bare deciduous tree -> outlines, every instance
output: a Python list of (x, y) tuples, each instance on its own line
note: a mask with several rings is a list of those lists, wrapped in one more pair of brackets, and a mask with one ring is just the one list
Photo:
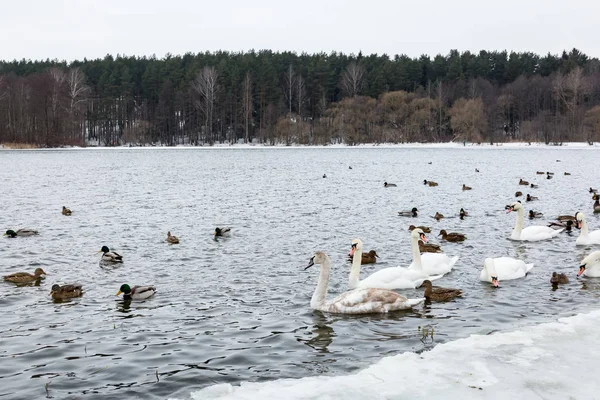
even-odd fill
[(295, 89), (296, 77), (294, 70), (292, 65), (290, 64), (288, 68), (284, 77), (286, 99), (288, 103), (289, 107), (289, 112), (291, 115), (292, 109), (293, 93)]
[(213, 118), (216, 99), (219, 90), (218, 79), (218, 74), (215, 68), (211, 66), (205, 66), (198, 74), (193, 83), (193, 88), (200, 96), (200, 101), (197, 103), (205, 118), (205, 133), (210, 136), (211, 144), (214, 140), (213, 133)]
[(302, 76), (298, 74), (296, 81), (296, 99), (298, 107), (297, 110), (297, 115), (298, 113), (300, 119), (302, 119), (302, 108), (307, 98), (305, 82)]
[(349, 97), (354, 97), (360, 93), (364, 87), (365, 75), (366, 72), (363, 66), (355, 62), (351, 62), (341, 76), (341, 80), (340, 85), (343, 92)]
[(80, 117), (79, 108), (87, 99), (87, 94), (89, 91), (89, 87), (85, 85), (85, 77), (79, 68), (73, 68), (68, 71), (67, 76), (69, 102), (69, 112), (73, 131), (71, 133), (72, 138), (76, 137), (79, 134), (84, 134), (84, 130), (82, 128), (82, 124), (80, 124)]
[(248, 143), (249, 139), (249, 129), (250, 123), (252, 119), (253, 108), (252, 87), (252, 78), (250, 72), (247, 72), (244, 79), (243, 83), (242, 104), (243, 115), (245, 126), (245, 143)]

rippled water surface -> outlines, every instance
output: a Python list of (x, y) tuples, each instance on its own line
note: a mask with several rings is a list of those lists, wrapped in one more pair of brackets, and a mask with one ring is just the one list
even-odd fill
[[(37, 237), (0, 240), (0, 275), (42, 267), (49, 276), (38, 285), (20, 286), (0, 281), (0, 398), (76, 398), (137, 397), (147, 399), (189, 396), (189, 392), (216, 383), (265, 380), (321, 374), (343, 374), (363, 368), (384, 356), (406, 351), (421, 351), (452, 339), (544, 321), (596, 307), (600, 293), (600, 279), (575, 279), (579, 260), (593, 248), (575, 246), (576, 233), (540, 243), (519, 243), (508, 240), (516, 215), (505, 215), (504, 206), (513, 200), (517, 189), (540, 197), (540, 201), (525, 205), (550, 217), (585, 210), (591, 230), (600, 227), (600, 216), (591, 214), (592, 203), (588, 188), (600, 184), (600, 155), (597, 150), (581, 149), (288, 148), (282, 149), (139, 149), (60, 151), (0, 151), (0, 231), (25, 227), (41, 231)], [(347, 290), (349, 265), (345, 258), (353, 238), (358, 237), (381, 257), (376, 265), (363, 266), (362, 277), (381, 268), (410, 264), (409, 223), (431, 225), (433, 242), (440, 229), (466, 233), (469, 239), (462, 244), (441, 243), (446, 254), (461, 256), (453, 272), (435, 283), (464, 289), (465, 297), (454, 302), (425, 304), (409, 311), (383, 316), (336, 316), (311, 311), (309, 304), (319, 270), (303, 269), (316, 249), (329, 253), (333, 266), (329, 296)], [(536, 265), (525, 279), (503, 282), (498, 290), (478, 280), (485, 256), (516, 256)], [(126, 303), (114, 295), (122, 283), (157, 285), (158, 293), (148, 301)], [(53, 283), (82, 282), (85, 292), (82, 298), (55, 304), (48, 294)], [(95, 253), (104, 244), (124, 255), (124, 265), (104, 267)], [(554, 270), (568, 273), (571, 282), (553, 291), (548, 279)], [(229, 239), (212, 240), (215, 226), (232, 226), (233, 235)], [(418, 219), (397, 217), (397, 212), (417, 206), (422, 212)], [(180, 237), (181, 245), (169, 245), (165, 242), (167, 230)], [(540, 185), (534, 190), (517, 185), (520, 177)], [(462, 206), (472, 215), (463, 221), (455, 217)], [(553, 180), (535, 174), (536, 170), (556, 172)], [(440, 186), (432, 188), (422, 185), (423, 178), (435, 180)], [(419, 327), (434, 328), (434, 337), (425, 337)], [(60, 214), (63, 204), (74, 210), (70, 218)], [(438, 222), (430, 217), (438, 211), (449, 217)], [(401, 293), (415, 298), (421, 291), (407, 289)], [(383, 189), (385, 180), (399, 187)], [(462, 183), (474, 188), (463, 193)]]

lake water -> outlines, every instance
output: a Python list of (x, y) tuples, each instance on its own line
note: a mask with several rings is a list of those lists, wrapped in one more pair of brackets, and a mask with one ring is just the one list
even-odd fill
[[(422, 148), (263, 148), (259, 149), (133, 149), (25, 151), (0, 151), (0, 229), (38, 228), (40, 236), (0, 240), (0, 275), (42, 267), (49, 275), (40, 285), (19, 287), (0, 281), (0, 398), (78, 398), (137, 397), (146, 399), (189, 398), (191, 392), (215, 384), (352, 373), (385, 357), (407, 351), (419, 352), (458, 338), (544, 322), (595, 308), (600, 296), (600, 279), (575, 279), (579, 260), (597, 247), (575, 247), (576, 232), (545, 242), (521, 243), (507, 240), (517, 217), (504, 211), (518, 190), (538, 196), (540, 200), (527, 205), (549, 218), (584, 210), (591, 230), (600, 227), (600, 216), (592, 214), (592, 200), (587, 188), (600, 185), (600, 157), (597, 149), (515, 148), (456, 149)], [(309, 305), (319, 271), (315, 269), (303, 270), (315, 250), (324, 250), (333, 260), (330, 296), (347, 290), (349, 267), (346, 257), (353, 238), (362, 238), (366, 251), (374, 248), (381, 257), (376, 265), (363, 266), (362, 278), (378, 269), (411, 263), (409, 224), (432, 226), (431, 240), (442, 229), (465, 233), (469, 237), (463, 244), (441, 243), (445, 254), (461, 256), (453, 271), (435, 284), (464, 289), (464, 297), (453, 302), (424, 304), (408, 311), (382, 316), (339, 316), (313, 312)], [(501, 282), (500, 290), (478, 280), (485, 256), (514, 256), (536, 265), (529, 276), (521, 280)], [(126, 303), (115, 295), (121, 283), (157, 285), (157, 294), (147, 301)], [(83, 283), (85, 292), (82, 298), (55, 304), (49, 295), (52, 283)], [(98, 251), (104, 244), (123, 255), (125, 263), (111, 268), (100, 264)], [(567, 273), (572, 281), (554, 291), (548, 281), (553, 270)], [(215, 226), (232, 226), (232, 237), (215, 241), (212, 235)], [(418, 219), (398, 217), (396, 212), (416, 207), (422, 212)], [(179, 246), (165, 243), (168, 230), (181, 239)], [(520, 177), (540, 185), (536, 190), (517, 185)], [(552, 181), (535, 174), (536, 170), (556, 172)], [(419, 327), (434, 328), (434, 337), (425, 337)], [(463, 206), (471, 215), (462, 221), (456, 216)], [(60, 215), (63, 204), (73, 210), (71, 218)], [(448, 217), (438, 222), (431, 217), (437, 210)], [(418, 297), (422, 290), (402, 290), (409, 297)], [(423, 179), (436, 180), (439, 187), (423, 186)], [(396, 183), (399, 187), (384, 189), (383, 181)], [(474, 188), (463, 193), (462, 183)]]

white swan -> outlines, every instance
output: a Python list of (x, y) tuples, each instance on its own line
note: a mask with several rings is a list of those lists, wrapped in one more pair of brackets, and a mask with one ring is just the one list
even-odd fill
[(508, 212), (517, 211), (517, 218), (516, 223), (511, 235), (511, 240), (530, 241), (539, 241), (552, 238), (561, 233), (564, 229), (555, 230), (547, 226), (529, 226), (523, 229), (524, 213), (524, 209), (521, 203), (518, 201), (506, 207)]
[[(350, 288), (371, 288), (394, 289), (409, 289), (419, 287), (425, 279), (433, 280), (441, 278), (441, 276), (429, 276), (425, 274), (420, 270), (397, 267), (384, 268), (374, 273), (360, 282), (360, 271), (362, 255), (362, 241), (359, 239), (354, 239), (351, 246), (355, 249), (349, 279), (349, 284)], [(418, 242), (419, 238), (427, 240), (422, 230), (418, 228), (411, 231), (411, 237), (414, 242)], [(413, 257), (415, 256), (413, 247)], [(417, 254), (418, 252), (418, 243), (417, 245)]]
[(436, 275), (436, 279), (451, 271), (453, 267), (460, 257), (456, 256), (451, 258), (443, 253), (425, 253), (421, 254), (418, 244), (419, 237), (414, 237), (414, 234), (411, 241), (411, 245), (413, 257), (413, 261), (408, 268), (422, 273), (426, 275)]
[(511, 280), (524, 277), (533, 268), (534, 264), (527, 264), (523, 261), (510, 257), (499, 257), (497, 258), (486, 258), (484, 262), (484, 267), (480, 275), (480, 280), (483, 281), (490, 282), (497, 288), (500, 280)]
[(600, 244), (600, 230), (596, 230), (591, 232), (588, 231), (588, 227), (585, 216), (582, 212), (577, 212), (575, 216), (576, 218), (576, 227), (580, 229), (581, 231), (579, 236), (576, 240), (576, 245), (581, 245)]
[[(330, 301), (327, 301), (327, 292), (330, 275), (330, 259), (324, 252), (317, 252), (310, 260), (306, 270), (315, 264), (321, 265), (317, 286), (312, 296), (310, 305), (312, 309), (326, 312), (342, 314), (357, 314), (386, 313), (391, 311), (408, 309), (424, 301), (424, 298), (416, 299), (409, 299), (393, 291), (385, 289), (373, 288), (356, 289), (343, 293)], [(354, 258), (360, 260), (360, 256)]]
[(588, 277), (600, 277), (600, 251), (595, 251), (591, 253), (581, 261), (578, 276), (584, 275)]

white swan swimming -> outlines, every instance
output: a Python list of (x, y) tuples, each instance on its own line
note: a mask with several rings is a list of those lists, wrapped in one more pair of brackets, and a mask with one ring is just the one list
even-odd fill
[[(362, 241), (359, 239), (354, 239), (352, 245), (355, 249), (349, 279), (349, 284), (350, 288), (372, 288), (395, 289), (407, 289), (419, 287), (426, 279), (433, 280), (441, 278), (441, 276), (428, 276), (422, 271), (415, 268), (411, 269), (399, 267), (393, 267), (385, 268), (375, 272), (364, 280), (360, 281), (360, 274), (362, 247)], [(419, 238), (425, 241), (427, 240), (422, 230), (418, 228), (411, 231), (411, 239), (416, 245), (418, 254), (418, 242)], [(414, 248), (413, 246), (413, 257), (415, 257)]]
[[(391, 311), (408, 309), (424, 301), (424, 298), (414, 299), (409, 299), (393, 291), (379, 288), (370, 288), (356, 289), (343, 293), (330, 301), (327, 301), (327, 292), (330, 275), (330, 259), (324, 252), (317, 252), (310, 260), (308, 265), (305, 269), (312, 267), (315, 263), (321, 265), (319, 279), (315, 290), (311, 299), (310, 305), (312, 309), (330, 313), (347, 314), (357, 314), (386, 313)], [(360, 256), (354, 258), (360, 260)]]
[(483, 281), (490, 282), (497, 288), (500, 280), (510, 280), (522, 278), (533, 268), (534, 264), (527, 264), (523, 261), (510, 257), (500, 257), (496, 258), (486, 258), (484, 262), (484, 267), (480, 274), (480, 280)]
[(517, 211), (517, 216), (516, 223), (511, 235), (511, 240), (530, 241), (539, 241), (552, 238), (561, 233), (564, 229), (555, 230), (547, 226), (529, 226), (523, 229), (524, 213), (524, 208), (520, 201), (518, 201), (506, 207), (508, 213), (513, 211)]
[(413, 261), (408, 268), (422, 273), (426, 275), (437, 276), (436, 279), (451, 271), (456, 262), (458, 261), (459, 257), (457, 256), (451, 258), (443, 253), (429, 253), (429, 252), (421, 254), (418, 244), (418, 237), (411, 240), (411, 245), (413, 257)]
[(585, 216), (582, 212), (577, 212), (575, 216), (576, 220), (576, 227), (580, 229), (581, 231), (579, 236), (576, 240), (576, 245), (581, 245), (600, 244), (600, 230), (589, 232), (588, 227)]
[(580, 262), (580, 268), (578, 273), (578, 277), (584, 275), (588, 277), (600, 277), (600, 251), (595, 251), (591, 253)]

